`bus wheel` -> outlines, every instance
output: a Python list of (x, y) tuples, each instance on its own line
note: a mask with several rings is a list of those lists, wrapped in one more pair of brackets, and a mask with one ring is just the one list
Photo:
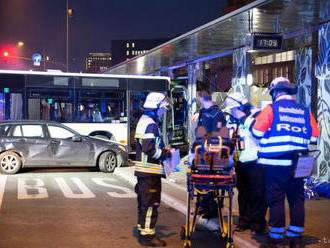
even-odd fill
[(107, 152), (102, 153), (99, 159), (99, 169), (103, 172), (107, 173), (111, 173), (114, 172), (114, 171), (117, 166), (117, 160), (116, 155), (115, 153), (111, 151), (107, 151)]
[(0, 155), (0, 172), (4, 174), (13, 174), (17, 173), (20, 169), (22, 164), (22, 160), (21, 159), (16, 153), (7, 151), (1, 154)]

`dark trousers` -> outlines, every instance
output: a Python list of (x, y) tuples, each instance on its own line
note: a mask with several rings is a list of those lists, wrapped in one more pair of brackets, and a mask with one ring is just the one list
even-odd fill
[(264, 185), (264, 168), (254, 163), (243, 164), (239, 162), (236, 167), (237, 179), (238, 198), (239, 210), (239, 225), (242, 226), (249, 227), (253, 230), (259, 231), (265, 228), (266, 223), (265, 218), (267, 207), (265, 196)]
[(161, 196), (161, 177), (155, 176), (145, 176), (143, 177), (137, 177), (137, 183), (135, 187), (135, 192), (137, 193), (138, 213), (138, 223), (140, 226), (140, 235), (151, 235), (155, 234), (155, 226), (157, 221), (158, 215), (158, 208), (160, 204)]
[(270, 210), (270, 214), (269, 223), (271, 227), (285, 228), (285, 197), (287, 197), (289, 205), (290, 213), (290, 226), (300, 227), (304, 227), (304, 218), (305, 214), (304, 207), (304, 183), (302, 178), (296, 179), (292, 177), (292, 166), (268, 166), (265, 168), (266, 184), (266, 194), (267, 202), (269, 206)]

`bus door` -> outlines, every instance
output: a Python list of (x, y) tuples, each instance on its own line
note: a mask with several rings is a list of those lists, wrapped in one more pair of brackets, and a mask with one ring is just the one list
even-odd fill
[(129, 149), (130, 153), (134, 154), (135, 152), (135, 133), (137, 124), (139, 119), (142, 115), (143, 111), (143, 105), (147, 95), (150, 92), (130, 91), (129, 104), (129, 118), (130, 122), (129, 131), (129, 141), (128, 139), (129, 145)]
[(188, 116), (187, 115), (188, 108), (187, 107), (187, 90), (185, 86), (179, 85), (174, 85), (171, 89), (170, 96), (173, 104), (171, 113), (168, 118), (168, 124), (169, 142), (172, 147), (177, 147), (181, 149), (179, 150), (185, 151), (188, 147), (188, 139), (187, 120)]
[(0, 77), (0, 120), (19, 120), (24, 119), (24, 106), (25, 108), (24, 99), (24, 77), (21, 75), (11, 75), (1, 74)]

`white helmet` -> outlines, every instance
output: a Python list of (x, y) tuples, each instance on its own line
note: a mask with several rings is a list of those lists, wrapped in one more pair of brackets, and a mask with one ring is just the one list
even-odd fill
[(247, 99), (242, 93), (238, 92), (234, 92), (230, 94), (226, 97), (225, 104), (227, 109), (231, 109), (237, 107), (239, 107), (247, 103), (248, 103), (248, 101)]
[(152, 92), (147, 95), (145, 102), (143, 106), (145, 108), (153, 109), (157, 109), (163, 107), (167, 108), (167, 107), (169, 104), (166, 99), (165, 95), (162, 93), (156, 92)]

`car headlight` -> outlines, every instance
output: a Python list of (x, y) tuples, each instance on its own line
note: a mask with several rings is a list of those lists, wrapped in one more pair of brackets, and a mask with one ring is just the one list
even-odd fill
[(119, 145), (119, 147), (122, 151), (127, 152), (127, 150), (126, 146), (123, 146)]

